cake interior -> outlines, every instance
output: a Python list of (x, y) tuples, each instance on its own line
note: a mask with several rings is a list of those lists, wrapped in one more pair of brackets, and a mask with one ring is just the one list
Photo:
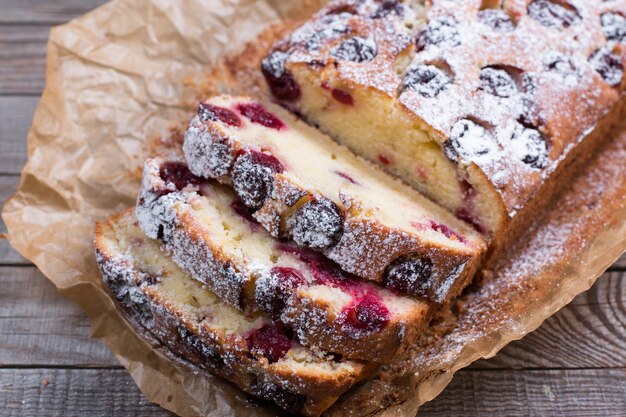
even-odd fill
[[(158, 242), (145, 237), (136, 223), (131, 212), (126, 212), (109, 223), (103, 237), (106, 246), (111, 253), (123, 254), (124, 259), (132, 261), (132, 266), (142, 277), (147, 278), (139, 289), (156, 305), (164, 306), (173, 312), (192, 329), (202, 329), (203, 334), (220, 341), (224, 350), (221, 354), (227, 354), (229, 349), (246, 347), (262, 362), (279, 372), (293, 373), (303, 371), (309, 374), (314, 373), (320, 381), (334, 381), (343, 374), (352, 374), (360, 368), (350, 361), (337, 361), (320, 352), (314, 353), (293, 340), (274, 324), (267, 315), (260, 313), (247, 317), (232, 307), (225, 304), (215, 295), (203, 287), (201, 283), (188, 276), (164, 254)], [(258, 335), (269, 331), (276, 332), (269, 338), (263, 338)]]
[[(299, 299), (308, 301), (323, 307), (331, 321), (337, 320), (341, 322), (352, 316), (351, 312), (362, 307), (364, 302), (383, 317), (370, 317), (374, 320), (382, 320), (381, 324), (408, 318), (414, 319), (416, 311), (427, 311), (428, 303), (415, 298), (397, 295), (376, 285), (360, 281), (355, 277), (344, 272), (336, 265), (318, 253), (297, 247), (291, 243), (277, 241), (253, 219), (249, 210), (240, 203), (235, 194), (229, 187), (207, 182), (202, 184), (199, 193), (190, 195), (188, 201), (199, 226), (213, 246), (221, 248), (221, 253), (227, 257), (232, 258), (236, 267), (245, 268), (250, 273), (253, 287), (257, 287), (255, 293), (247, 295), (250, 299), (254, 297), (258, 300), (263, 297), (260, 293), (269, 291), (274, 292), (283, 290), (284, 294), (272, 294), (272, 299), (281, 297), (288, 298), (291, 291), (296, 292)], [(358, 327), (368, 328), (368, 323), (352, 323)], [(281, 281), (291, 281), (290, 288), (285, 288)], [(269, 284), (271, 288), (259, 288)], [(272, 310), (272, 306), (265, 306), (267, 310)]]
[[(499, 201), (485, 177), (477, 167), (470, 165), (456, 164), (446, 157), (442, 149), (444, 138), (432, 132), (424, 123), (397, 104), (396, 99), (376, 90), (356, 88), (336, 78), (321, 80), (318, 74), (306, 68), (297, 68), (292, 74), (302, 91), (302, 97), (297, 104), (297, 108), (308, 120), (360, 156), (378, 165), (389, 173), (398, 177), (451, 211), (459, 218), (471, 223), (480, 231), (490, 235), (496, 233), (505, 219), (499, 205), (493, 203)], [(348, 105), (336, 100), (331, 93), (335, 88), (352, 95), (352, 103)]]
[[(420, 236), (440, 246), (463, 250), (466, 244), (481, 244), (483, 238), (470, 227), (430, 200), (340, 145), (324, 134), (306, 124), (281, 107), (266, 103), (263, 108), (281, 121), (279, 129), (252, 122), (242, 115), (241, 127), (229, 128), (232, 134), (242, 145), (259, 152), (266, 152), (277, 158), (285, 167), (283, 176), (307, 190), (312, 190), (342, 206), (341, 196), (347, 196), (359, 202), (351, 210), (360, 211), (360, 215), (376, 219), (386, 226)], [(372, 139), (376, 136), (373, 126), (369, 126), (369, 117), (353, 114), (338, 115), (332, 112), (324, 112), (345, 125), (357, 126), (365, 131), (369, 131)], [(208, 101), (213, 105), (237, 112), (243, 104), (256, 103), (242, 97), (220, 96)], [(362, 143), (357, 151), (373, 152), (382, 141), (375, 141), (369, 145)], [(434, 160), (436, 153), (431, 149), (440, 147), (431, 141), (426, 147)], [(361, 133), (350, 131), (357, 136)]]

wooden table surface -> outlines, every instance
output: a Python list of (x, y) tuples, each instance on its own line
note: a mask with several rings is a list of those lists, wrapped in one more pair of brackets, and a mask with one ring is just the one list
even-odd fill
[[(545, 322), (541, 328), (521, 341), (512, 343), (494, 358), (480, 361), (459, 372), (442, 395), (422, 408), (420, 416), (491, 416), (498, 415), (585, 416), (626, 416), (626, 257), (622, 257), (588, 292), (579, 296), (568, 306)], [(63, 299), (37, 269), (11, 249), (6, 241), (0, 241), (0, 416), (63, 416), (86, 415), (121, 416), (167, 416), (171, 414), (146, 401), (125, 371), (100, 340), (89, 339), (89, 322), (78, 307)], [(0, 0), (0, 203), (17, 188), (21, 168), (26, 160), (26, 137), (44, 82), (45, 47), (50, 26), (62, 23), (101, 4), (103, 0)]]

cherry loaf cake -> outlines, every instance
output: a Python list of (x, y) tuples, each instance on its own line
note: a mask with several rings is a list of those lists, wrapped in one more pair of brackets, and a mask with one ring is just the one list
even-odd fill
[(183, 163), (153, 159), (145, 163), (143, 187), (137, 206), (137, 222), (149, 237), (160, 239), (173, 260), (188, 273), (224, 299), (230, 305), (242, 310), (248, 315), (263, 311), (292, 330), (296, 339), (304, 345), (313, 349), (338, 353), (348, 358), (380, 363), (387, 362), (411, 345), (428, 322), (433, 309), (431, 303), (407, 296), (400, 296), (373, 284), (360, 281), (317, 252), (300, 248), (292, 243), (275, 240), (251, 217), (251, 213), (230, 188), (194, 177)]
[(374, 162), (409, 183), (486, 234), (494, 249), (523, 226), (533, 213), (562, 186), (572, 161), (591, 152), (604, 135), (598, 125), (608, 129), (624, 117), (624, 64), (626, 60), (626, 1), (531, 0), (509, 1), (487, 0), (447, 1), (346, 0), (331, 3), (273, 47), (261, 65), (272, 94), (282, 103), (325, 131), (359, 155)]
[(468, 225), (406, 185), (388, 175), (374, 165), (354, 155), (347, 149), (277, 105), (259, 102), (247, 97), (218, 96), (200, 104), (198, 114), (191, 122), (185, 137), (184, 149), (189, 168), (193, 174), (232, 185), (242, 202), (254, 212), (253, 217), (275, 237), (293, 239), (299, 246), (322, 252), (346, 271), (399, 292), (424, 297), (437, 302), (445, 302), (458, 294), (471, 279), (481, 260), (486, 247), (481, 235)]
[(218, 375), (234, 383), (246, 392), (268, 401), (272, 401), (287, 411), (308, 416), (318, 416), (344, 392), (373, 371), (374, 366), (355, 361), (338, 359), (336, 355), (313, 352), (294, 341), (281, 325), (275, 323), (263, 314), (247, 317), (226, 304), (195, 280), (188, 276), (163, 254), (159, 243), (145, 237), (138, 226), (132, 211), (126, 211), (96, 225), (95, 242), (97, 258), (106, 286), (120, 308), (145, 337), (156, 340), (170, 350), (175, 359), (181, 358), (198, 368)]

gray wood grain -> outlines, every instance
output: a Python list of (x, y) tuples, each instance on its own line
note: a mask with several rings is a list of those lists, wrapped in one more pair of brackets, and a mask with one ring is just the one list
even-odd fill
[(30, 94), (40, 94), (44, 86), (45, 68), (45, 50), (48, 36), (49, 28), (44, 26), (0, 26), (0, 73), (0, 94), (4, 95), (15, 94), (19, 95)]
[(27, 135), (31, 125), (33, 116), (36, 106), (39, 101), (39, 97), (29, 96), (0, 96), (0, 174), (16, 174), (20, 173), (27, 158)]
[(0, 369), (0, 407), (2, 415), (8, 417), (65, 416), (148, 416), (159, 417), (172, 416), (172, 414), (157, 406), (146, 401), (125, 370), (81, 369)]
[(442, 394), (433, 401), (423, 406), (418, 416), (441, 416), (452, 417), (483, 416), (487, 417), (502, 416), (538, 416), (623, 417), (626, 413), (626, 369), (576, 369), (572, 370), (500, 371), (460, 371)]
[(55, 24), (62, 23), (68, 20), (84, 13), (106, 2), (105, 0), (65, 0), (61, 1), (27, 0), (0, 0), (0, 23), (21, 24)]
[(606, 272), (590, 290), (578, 296), (567, 306), (544, 322), (539, 329), (527, 335), (523, 340), (511, 343), (493, 358), (475, 362), (471, 368), (513, 368), (517, 369), (540, 368), (571, 368), (626, 367), (626, 272)]
[(101, 341), (89, 338), (90, 330), (88, 319), (78, 306), (62, 298), (54, 286), (34, 267), (0, 267), (0, 365), (37, 366), (85, 365), (94, 366), (119, 366), (118, 362)]
[[(11, 247), (7, 240), (0, 240), (0, 265), (4, 265), (8, 264), (13, 265), (31, 265), (30, 261), (24, 258)], [(4, 202), (9, 196), (15, 192), (19, 183), (19, 177), (15, 176), (6, 176), (0, 175), (0, 210), (2, 209)], [(6, 232), (6, 228), (1, 218), (0, 219), (0, 232)]]

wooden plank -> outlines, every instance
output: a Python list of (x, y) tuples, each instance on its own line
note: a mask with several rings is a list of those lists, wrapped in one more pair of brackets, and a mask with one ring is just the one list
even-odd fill
[(121, 369), (116, 370), (96, 369), (0, 369), (0, 407), (2, 416), (13, 417), (58, 416), (141, 416), (164, 417), (174, 415), (157, 406), (146, 401), (126, 371)]
[(474, 416), (538, 416), (623, 417), (626, 413), (626, 369), (601, 369), (585, 370), (574, 370), (496, 371), (460, 371), (454, 378), (452, 382), (439, 397), (423, 406), (417, 416), (435, 416), (459, 417)]
[[(16, 252), (10, 245), (7, 240), (0, 240), (0, 265), (6, 264), (15, 265), (32, 265), (29, 261)], [(0, 211), (3, 206), (4, 202), (9, 196), (15, 192), (19, 183), (19, 177), (15, 176), (6, 176), (0, 175)], [(1, 218), (0, 219), (0, 232), (6, 232), (6, 228)], [(0, 162), (0, 167), (2, 166)]]
[(40, 97), (24, 96), (0, 96), (0, 174), (16, 174), (20, 173), (27, 159), (27, 135), (31, 125), (34, 112)]
[(80, 308), (59, 295), (55, 287), (34, 267), (0, 267), (0, 365), (68, 365), (119, 366), (118, 362), (106, 347), (102, 341), (89, 338), (90, 328), (88, 320)]
[(471, 368), (512, 368), (516, 369), (535, 368), (569, 368), (626, 367), (626, 272), (610, 272), (603, 275), (588, 292), (579, 295), (567, 306), (544, 322), (540, 328), (526, 336), (523, 340), (512, 343), (499, 352), (495, 358), (475, 362)]
[(55, 24), (62, 23), (86, 12), (106, 2), (106, 0), (66, 0), (60, 1), (38, 0), (0, 0), (0, 23), (19, 24)]
[(44, 26), (0, 26), (0, 64), (0, 94), (5, 95), (14, 94), (18, 95), (29, 94), (40, 94), (44, 86), (45, 70), (45, 52), (49, 28)]

